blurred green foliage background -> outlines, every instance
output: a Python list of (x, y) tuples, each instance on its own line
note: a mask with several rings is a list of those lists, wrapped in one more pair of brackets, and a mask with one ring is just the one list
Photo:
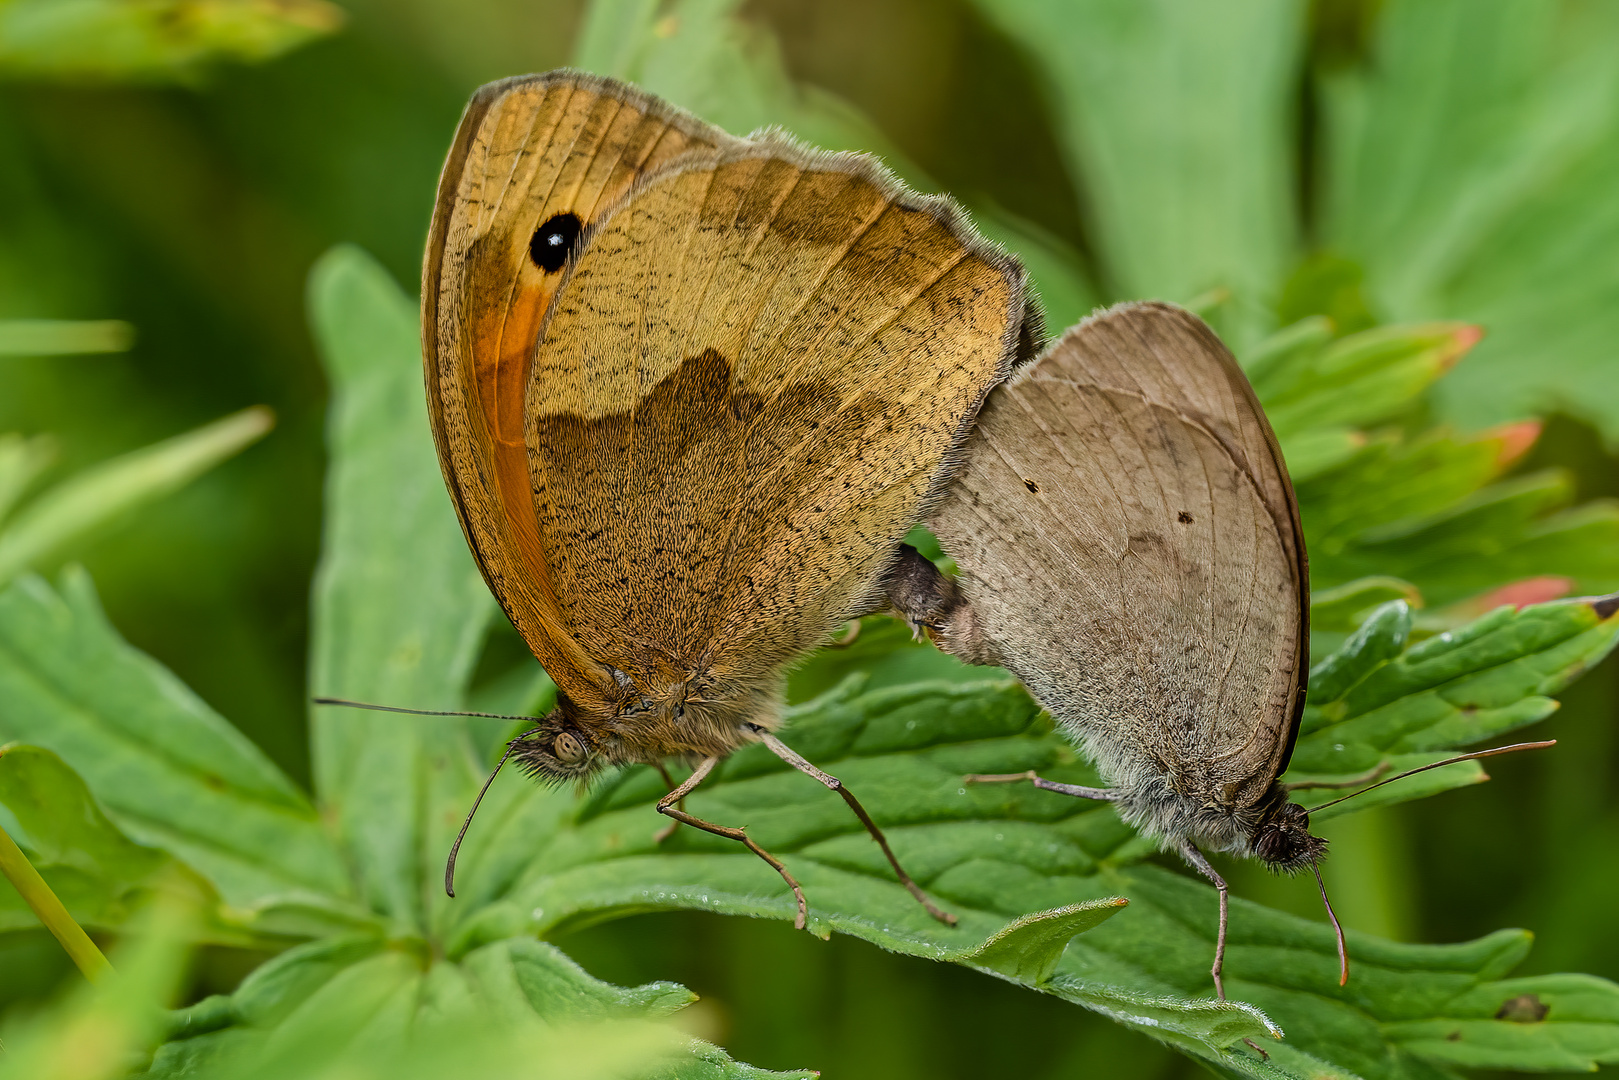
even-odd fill
[[(1619, 40), (1614, 3), (1479, 3), (1353, 0), (1212, 5), (994, 0), (758, 0), (741, 7), (744, 51), (780, 55), (802, 98), (825, 113), (831, 94), (861, 111), (906, 169), (1011, 222), (1075, 267), (1051, 305), (1056, 329), (1095, 302), (1151, 294), (1187, 302), (1219, 287), (1211, 317), (1239, 348), (1301, 315), (1330, 314), (1344, 331), (1395, 319), (1466, 318), (1491, 335), (1436, 389), (1429, 416), (1467, 430), (1538, 414), (1551, 419), (1515, 473), (1567, 469), (1578, 501), (1619, 494)], [(259, 403), (279, 416), (270, 437), (122, 527), (66, 553), (88, 565), (114, 622), (307, 785), (307, 590), (319, 543), (325, 391), (307, 328), (303, 285), (312, 262), (334, 242), (359, 243), (413, 291), (437, 172), (463, 103), (480, 82), (570, 62), (587, 16), (574, 0), (348, 0), (343, 11), (299, 4), (279, 34), (237, 33), (230, 57), (268, 62), (203, 64), (182, 50), (165, 69), (121, 69), (116, 53), (73, 67), (15, 58), (41, 4), (4, 0), (0, 27), (0, 318), (122, 319), (137, 329), (129, 352), (64, 357), (0, 356), (0, 430), (57, 436), (56, 477)], [(848, 937), (822, 943), (778, 923), (663, 913), (612, 922), (557, 942), (596, 976), (623, 985), (674, 978), (703, 995), (733, 1056), (766, 1068), (817, 1067), (836, 1077), (1071, 1076), (1162, 1077), (1196, 1073), (1198, 1066), (1094, 1016), (958, 968), (887, 954)], [(1405, 941), (1457, 942), (1505, 926), (1531, 926), (1540, 937), (1524, 972), (1578, 970), (1619, 979), (1619, 668), (1612, 659), (1564, 695), (1556, 752), (1492, 764), (1493, 783), (1334, 822), (1337, 903), (1350, 926)], [(1207, 34), (1253, 54), (1254, 84), (1206, 101), (1207, 116), (1155, 112), (1143, 86), (1184, 79), (1180, 101), (1196, 100), (1196, 64), (1151, 40), (1152, 16), (1200, 10)], [(44, 933), (0, 938), (0, 1003), (38, 1000), (71, 973)], [(1235, 875), (1239, 895), (1314, 916), (1310, 891), (1247, 869)], [(1243, 168), (1191, 177), (1163, 164), (1193, 133), (1214, 141)], [(192, 996), (229, 989), (260, 957), (213, 950), (192, 972)], [(760, 119), (716, 114), (725, 89), (695, 86), (688, 104), (737, 129)], [(1199, 198), (1249, 214), (1198, 214)]]

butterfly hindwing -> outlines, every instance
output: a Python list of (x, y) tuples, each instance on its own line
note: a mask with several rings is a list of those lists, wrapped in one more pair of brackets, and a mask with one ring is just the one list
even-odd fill
[(963, 467), (931, 524), (960, 567), (962, 586), (994, 651), (1114, 776), (1159, 772), (1177, 792), (1217, 792), (1222, 802), (1245, 807), (1261, 797), (1286, 764), (1302, 708), (1307, 648), (1307, 577), (1296, 507), (1278, 446), (1240, 368), (1201, 320), (1169, 304), (1145, 303), (1116, 307), (1069, 330), (1020, 380), (997, 390), (983, 410)]
[(984, 397), (1011, 369), (1025, 314), (1022, 271), (1015, 261), (978, 239), (948, 202), (911, 195), (864, 156), (816, 154), (779, 138), (767, 138), (651, 176), (587, 237), (545, 327), (528, 399), (530, 458), (537, 504), (556, 547), (546, 549), (563, 618), (653, 700), (684, 679), (698, 695), (774, 678), (786, 661), (814, 646), (838, 622), (877, 603), (879, 576), (937, 488)]

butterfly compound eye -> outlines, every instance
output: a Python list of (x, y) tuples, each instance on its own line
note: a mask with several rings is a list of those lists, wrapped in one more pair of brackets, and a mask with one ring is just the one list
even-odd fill
[(577, 765), (586, 758), (586, 751), (581, 739), (565, 731), (558, 734), (553, 743), (552, 752), (557, 759), (569, 765)]
[(564, 266), (581, 231), (582, 226), (579, 218), (570, 212), (553, 216), (541, 225), (532, 236), (529, 248), (531, 258), (537, 267), (548, 274), (557, 271)]

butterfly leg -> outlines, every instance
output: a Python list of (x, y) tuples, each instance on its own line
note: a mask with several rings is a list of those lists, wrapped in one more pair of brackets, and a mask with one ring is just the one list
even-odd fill
[(696, 817), (686, 812), (680, 805), (685, 797), (707, 777), (718, 763), (719, 758), (711, 756), (704, 759), (689, 777), (660, 800), (655, 807), (659, 812), (674, 819), (678, 823), (683, 823), (713, 834), (738, 841), (776, 870), (792, 890), (797, 902), (795, 929), (804, 929), (807, 924), (807, 902), (801, 887), (782, 862), (763, 849), (745, 833), (745, 829), (721, 826)]
[(1181, 847), (1181, 854), (1191, 866), (1213, 883), (1219, 894), (1219, 922), (1214, 961), (1211, 971), (1219, 1000), (1226, 1000), (1223, 988), (1222, 974), (1229, 918), (1229, 891), (1226, 883), (1198, 848), (1188, 842)]
[(992, 783), (1029, 781), (1037, 788), (1075, 797), (1103, 801), (1116, 801), (1117, 793), (1110, 789), (1067, 784), (1044, 779), (1032, 770), (1020, 773), (1000, 774), (970, 774), (963, 777), (966, 783)]
[[(1181, 849), (1181, 854), (1191, 866), (1206, 877), (1217, 888), (1219, 900), (1219, 922), (1214, 961), (1211, 972), (1219, 1001), (1227, 1000), (1223, 987), (1222, 973), (1229, 919), (1229, 891), (1226, 883), (1201, 852), (1188, 841)], [(1268, 1053), (1251, 1039), (1246, 1038), (1242, 1041), (1261, 1055), (1263, 1059), (1268, 1061)]]
[(813, 765), (764, 728), (754, 725), (749, 725), (765, 744), (782, 760), (840, 795), (853, 811), (880, 847), (901, 883), (924, 907), (933, 918), (953, 927), (957, 922), (957, 917), (937, 907), (905, 871), (892, 851), (883, 833), (857, 799), (840, 780)]
[[(668, 824), (659, 830), (654, 836), (654, 844), (660, 845), (670, 837), (680, 827), (680, 822), (672, 819)], [(655, 766), (668, 790), (673, 791), (677, 786), (664, 763), (660, 761)], [(683, 798), (678, 801), (678, 808), (684, 811), (684, 802)]]

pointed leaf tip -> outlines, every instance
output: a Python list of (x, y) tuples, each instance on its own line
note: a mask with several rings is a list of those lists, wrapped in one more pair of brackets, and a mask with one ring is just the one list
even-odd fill
[(1485, 336), (1483, 328), (1475, 324), (1461, 324), (1450, 334), (1452, 343), (1441, 358), (1442, 370), (1448, 370), (1463, 358)]
[(1127, 906), (1128, 900), (1121, 897), (1110, 897), (1025, 915), (1011, 922), (977, 946), (948, 955), (946, 959), (993, 972), (1016, 981), (1038, 985), (1050, 981), (1070, 940), (1077, 935), (1093, 928)]
[(1487, 437), (1494, 438), (1499, 444), (1495, 465), (1498, 470), (1502, 470), (1518, 460), (1533, 447), (1538, 440), (1543, 429), (1543, 422), (1536, 418), (1497, 426), (1486, 433)]

